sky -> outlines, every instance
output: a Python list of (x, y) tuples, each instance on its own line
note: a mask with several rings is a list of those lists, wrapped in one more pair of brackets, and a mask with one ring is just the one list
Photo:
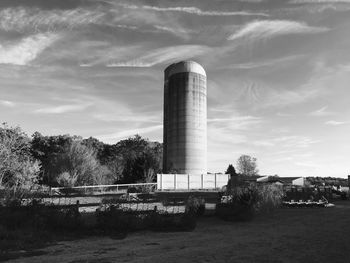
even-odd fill
[(350, 55), (350, 0), (182, 0), (178, 1), (164, 0), (0, 0), (0, 121), (13, 126), (19, 125), (29, 136), (37, 130), (44, 135), (70, 134), (86, 137), (92, 136), (112, 144), (136, 134), (161, 142), (163, 130), (163, 71), (169, 64), (183, 60), (194, 60), (201, 64), (207, 72), (208, 94), (208, 172), (224, 172), (231, 162), (234, 166), (239, 155), (246, 154), (256, 157), (260, 174), (286, 176), (327, 176), (346, 177), (350, 172)]

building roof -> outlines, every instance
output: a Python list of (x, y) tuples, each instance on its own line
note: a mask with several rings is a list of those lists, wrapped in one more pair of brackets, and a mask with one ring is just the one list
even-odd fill
[(285, 184), (292, 184), (293, 181), (302, 177), (278, 177), (279, 178), (277, 179)]

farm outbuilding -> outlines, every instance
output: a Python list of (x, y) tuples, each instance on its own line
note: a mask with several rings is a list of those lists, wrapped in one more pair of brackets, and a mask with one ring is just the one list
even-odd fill
[(257, 183), (274, 183), (286, 186), (289, 185), (301, 186), (305, 186), (307, 183), (307, 182), (306, 178), (302, 177), (288, 177), (270, 176), (266, 176), (262, 177), (256, 179)]

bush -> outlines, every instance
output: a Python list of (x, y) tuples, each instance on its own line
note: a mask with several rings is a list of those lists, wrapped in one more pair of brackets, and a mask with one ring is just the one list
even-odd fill
[(281, 187), (277, 185), (263, 185), (258, 188), (259, 199), (256, 208), (256, 210), (261, 213), (266, 213), (271, 212), (276, 208), (280, 207), (282, 203), (282, 199), (284, 194), (283, 191), (282, 187)]
[(119, 205), (110, 204), (101, 207), (97, 209), (95, 214), (96, 216), (97, 228), (103, 232), (115, 234), (118, 233), (127, 233), (130, 227), (129, 228), (130, 219), (128, 215), (121, 209), (120, 210)]
[(169, 213), (155, 210), (151, 211), (136, 211), (128, 209), (123, 209), (117, 204), (113, 204), (109, 203), (102, 206), (96, 210), (97, 227), (101, 232), (116, 234), (125, 234), (130, 231), (134, 231), (147, 229), (151, 229), (155, 231), (192, 231), (196, 226), (196, 214), (188, 212), (180, 214)]
[(31, 156), (30, 151), (30, 138), (18, 127), (13, 128), (8, 126), (5, 124), (0, 125), (0, 189), (2, 189), (1, 201), (6, 204), (10, 203), (14, 200), (21, 200), (27, 197), (30, 193), (32, 188), (37, 185), (40, 168), (40, 163)]
[(195, 197), (191, 195), (188, 199), (186, 203), (185, 211), (189, 214), (193, 214), (199, 216), (203, 215), (205, 212), (205, 199), (201, 197)]
[(230, 189), (230, 194), (226, 197), (225, 202), (216, 205), (216, 215), (225, 220), (236, 221), (247, 221), (252, 219), (254, 215), (259, 198), (259, 194), (257, 188), (253, 187), (234, 187)]
[(46, 206), (42, 204), (38, 204), (34, 202), (33, 204), (26, 206), (22, 206), (15, 204), (5, 207), (0, 207), (0, 225), (1, 225), (11, 230), (18, 229), (24, 229), (51, 230), (59, 232), (66, 232), (77, 231), (83, 228), (83, 224), (80, 214), (76, 207), (67, 208), (63, 209), (59, 209), (53, 206)]
[(283, 189), (276, 185), (262, 185), (258, 186), (249, 186), (233, 187), (228, 191), (228, 195), (222, 197), (221, 203), (217, 204), (216, 209), (216, 214), (220, 217), (226, 220), (239, 221), (245, 221), (250, 220), (254, 217), (255, 213), (268, 213), (273, 211), (273, 210), (281, 205), (283, 196)]

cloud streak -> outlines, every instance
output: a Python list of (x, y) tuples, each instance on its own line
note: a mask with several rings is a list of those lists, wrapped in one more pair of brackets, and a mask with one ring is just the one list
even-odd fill
[(271, 139), (261, 140), (259, 140), (252, 143), (257, 146), (272, 147), (277, 147), (275, 146), (281, 147), (294, 149), (297, 148), (307, 148), (311, 146), (312, 144), (319, 143), (319, 141), (305, 136), (289, 135), (285, 136), (283, 136)]
[(309, 115), (314, 116), (327, 116), (332, 115), (335, 113), (328, 111), (327, 110), (328, 106), (325, 106), (317, 110), (310, 113)]
[(324, 32), (330, 29), (323, 27), (316, 27), (310, 26), (305, 23), (301, 22), (286, 20), (259, 20), (250, 22), (241, 27), (238, 31), (228, 37), (228, 40), (235, 40), (243, 38), (246, 38), (250, 40), (264, 40), (278, 36), (292, 34), (312, 34)]
[(14, 102), (6, 100), (0, 100), (0, 105), (6, 107), (12, 108), (15, 107), (16, 104)]
[(0, 11), (0, 29), (7, 31), (12, 31), (23, 32), (29, 30), (36, 32), (53, 31), (60, 29), (71, 29), (83, 25), (102, 23), (102, 18), (106, 15), (102, 12), (98, 11), (92, 11), (81, 8), (70, 10), (41, 10), (37, 8), (28, 8), (19, 7), (15, 8), (7, 8)]
[(90, 106), (90, 104), (83, 104), (79, 105), (63, 105), (51, 107), (41, 108), (34, 111), (35, 113), (46, 114), (60, 114), (73, 112), (82, 111), (86, 109), (86, 108)]
[(50, 33), (43, 34), (38, 34), (27, 37), (18, 42), (5, 45), (0, 45), (0, 64), (8, 64), (19, 65), (24, 66), (22, 65), (27, 65), (31, 62), (36, 59), (38, 55), (48, 47), (54, 43), (60, 37), (56, 34)]
[(95, 136), (96, 138), (105, 142), (115, 143), (116, 142), (121, 139), (123, 139), (138, 134), (143, 136), (145, 134), (159, 130), (163, 128), (163, 125), (153, 125), (155, 126), (151, 126), (142, 128), (138, 128), (126, 130), (121, 131), (113, 133), (100, 135)]
[(288, 2), (291, 4), (316, 4), (333, 3), (350, 3), (350, 0), (293, 0)]
[(123, 62), (115, 62), (107, 64), (107, 67), (151, 67), (157, 64), (181, 60), (182, 59), (188, 59), (196, 56), (201, 55), (210, 50), (210, 48), (206, 46), (196, 45), (180, 45), (178, 46), (173, 46), (169, 47), (161, 48), (151, 51), (145, 55), (135, 59), (130, 60)]
[(180, 12), (185, 13), (202, 16), (263, 16), (268, 17), (269, 15), (265, 13), (258, 12), (238, 11), (229, 12), (225, 11), (204, 11), (196, 7), (165, 7), (150, 6), (146, 5), (140, 6), (124, 4), (119, 4), (123, 7), (129, 9), (141, 9), (154, 11), (161, 12)]
[(343, 125), (348, 123), (350, 122), (338, 121), (331, 120), (324, 123), (327, 125), (336, 126)]

